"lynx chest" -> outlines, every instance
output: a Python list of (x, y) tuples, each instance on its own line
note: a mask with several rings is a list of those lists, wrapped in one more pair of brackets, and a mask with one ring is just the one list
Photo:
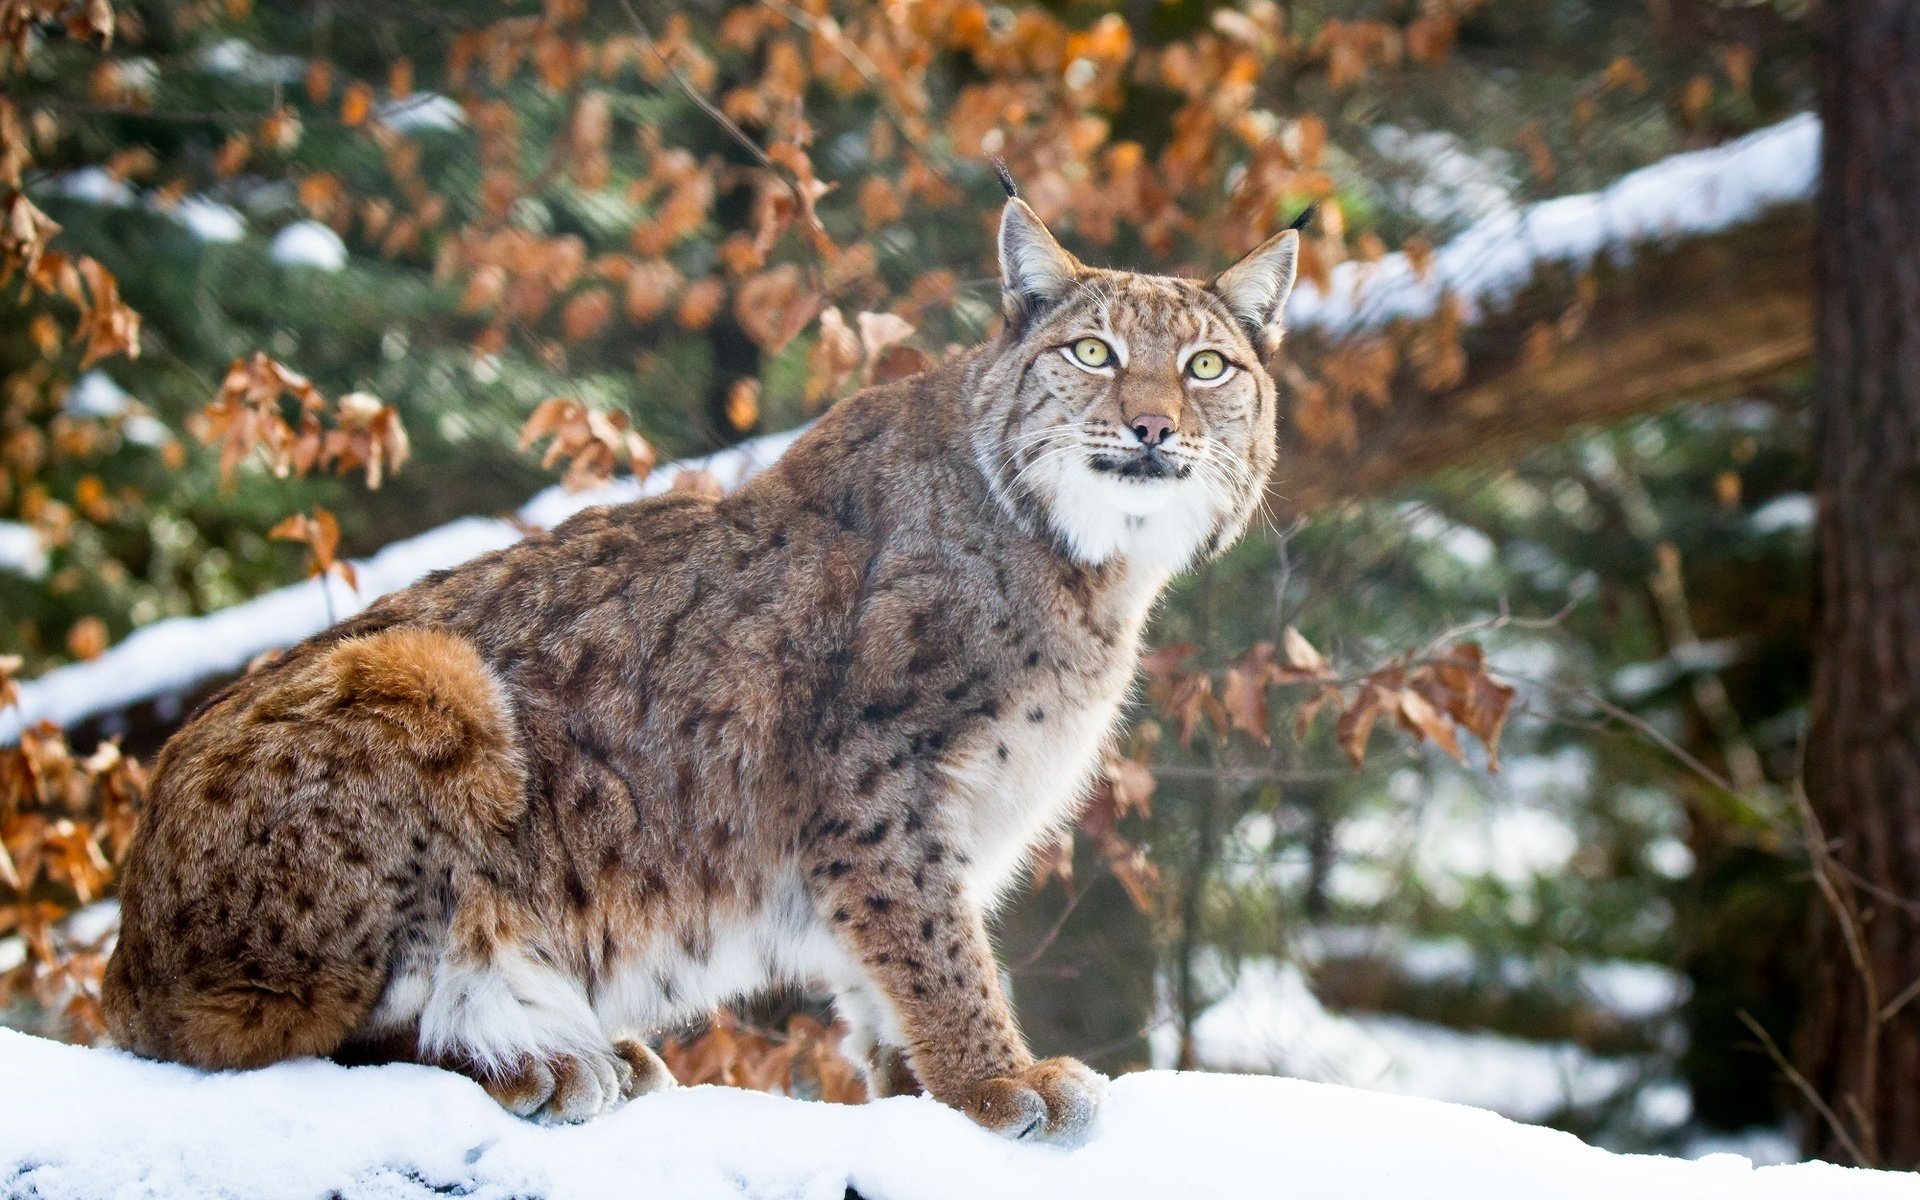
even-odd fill
[(997, 716), (957, 750), (942, 766), (956, 789), (955, 817), (970, 860), (968, 886), (977, 898), (988, 904), (1011, 883), (1034, 845), (1074, 820), (1087, 795), (1104, 750), (1110, 745), (1138, 665), (1142, 627), (1163, 576), (1140, 574), (1097, 599), (1089, 611), (1063, 614), (1027, 657)]

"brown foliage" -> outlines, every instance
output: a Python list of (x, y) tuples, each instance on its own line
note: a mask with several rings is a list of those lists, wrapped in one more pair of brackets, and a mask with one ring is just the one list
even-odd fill
[[(1339, 88), (1378, 72), (1443, 61), (1473, 0), (1426, 0), (1397, 21), (1329, 20), (1303, 38), (1268, 0), (1212, 12), (1205, 27), (1163, 43), (1144, 38), (1117, 12), (1081, 20), (1030, 7), (1001, 20), (977, 0), (823, 8), (779, 2), (734, 4), (705, 21), (675, 12), (659, 26), (590, 20), (588, 6), (569, 3), (509, 14), (453, 35), (439, 64), (397, 56), (355, 78), (340, 64), (312, 58), (293, 89), (225, 133), (207, 165), (218, 178), (298, 155), (307, 125), (343, 128), (378, 152), (398, 195), (358, 196), (335, 170), (292, 170), (300, 204), (315, 218), (391, 257), (432, 258), (437, 277), (458, 287), (475, 349), (493, 354), (524, 338), (550, 362), (564, 362), (560, 348), (607, 337), (618, 317), (700, 331), (729, 318), (770, 353), (811, 334), (804, 402), (815, 409), (855, 383), (885, 382), (926, 367), (932, 356), (904, 342), (920, 312), (953, 296), (955, 272), (929, 270), (896, 296), (867, 235), (900, 223), (979, 222), (978, 199), (966, 185), (986, 155), (1004, 155), (1040, 213), (1091, 245), (1134, 235), (1158, 256), (1225, 259), (1266, 238), (1307, 198), (1328, 198), (1324, 120), (1270, 109), (1256, 84), (1272, 72), (1319, 73)], [(281, 476), (321, 466), (365, 472), (370, 487), (405, 459), (404, 434), (391, 416), (335, 431), (303, 394), (287, 414), (258, 391), (276, 372), (255, 358), (229, 377), (198, 425), (218, 451), (224, 478), (257, 450)], [(77, 310), (77, 321), (35, 321), (32, 335), (50, 359), (78, 344), (81, 366), (138, 350), (139, 323), (99, 264), (49, 246), (59, 230), (17, 190), (0, 197), (0, 281), (24, 272), (36, 290)], [(1354, 400), (1384, 405), (1397, 366), (1411, 364), (1424, 379), (1459, 378), (1457, 323), (1395, 332), (1423, 342), (1420, 354), (1384, 339), (1328, 361), (1325, 382), (1296, 373), (1297, 428), (1312, 447), (1352, 445)], [(139, 18), (102, 0), (0, 0), (0, 37), (12, 48), (0, 71), (18, 71), (38, 44), (28, 31), (54, 23), (93, 47), (143, 42)], [(460, 97), (479, 176), (469, 195), (452, 195), (422, 170), (422, 145), (389, 111), (415, 94), (420, 79)], [(573, 233), (539, 233), (512, 219), (516, 206), (563, 180), (580, 191), (616, 193), (638, 212), (624, 238), (602, 248)], [(869, 104), (868, 161), (856, 178), (826, 179), (816, 158), (824, 97)], [(17, 189), (53, 117), (0, 99), (0, 187)], [(1111, 117), (1135, 86), (1163, 87), (1172, 99), (1168, 137), (1154, 147), (1116, 137)], [(633, 114), (621, 101), (636, 88), (682, 93), (711, 125), (697, 139)], [(542, 154), (528, 155), (526, 117), (506, 89), (528, 79), (561, 103), (563, 115)], [(1318, 281), (1349, 255), (1337, 203), (1304, 249), (1303, 272)], [(97, 59), (95, 100), (136, 108), (151, 102), (119, 57)], [(575, 486), (610, 471), (596, 433), (560, 452)], [(769, 398), (741, 387), (727, 399), (727, 424), (752, 429)], [(107, 158), (114, 179), (153, 175), (152, 153), (127, 146)], [(715, 228), (723, 195), (749, 199), (734, 228)], [(219, 21), (218, 5), (182, 14), (182, 30)], [(694, 151), (717, 130), (739, 154)], [(163, 205), (187, 194), (184, 176), (155, 190)], [(1744, 68), (1731, 58), (1724, 73), (1738, 84)]]
[[(368, 487), (378, 489), (386, 472), (398, 468), (409, 456), (409, 443), (397, 414), (375, 397), (358, 391), (342, 397), (332, 409), (333, 428), (327, 428), (328, 402), (311, 381), (260, 352), (249, 359), (235, 359), (214, 398), (198, 416), (196, 432), (205, 444), (219, 444), (221, 475), (230, 485), (234, 468), (257, 450), (276, 476), (305, 475), (317, 469), (364, 470)], [(294, 415), (290, 421), (284, 402), (291, 401)]]
[(556, 396), (541, 403), (522, 427), (519, 445), (524, 450), (544, 439), (552, 438), (543, 455), (542, 467), (550, 468), (564, 458), (569, 463), (564, 479), (567, 488), (578, 490), (605, 484), (623, 458), (637, 477), (645, 477), (656, 459), (652, 446), (630, 428), (630, 421), (624, 413), (599, 413), (574, 400)]
[(868, 1092), (859, 1071), (839, 1053), (838, 1045), (845, 1032), (838, 1024), (830, 1027), (804, 1013), (791, 1016), (783, 1033), (746, 1026), (731, 1011), (719, 1010), (699, 1035), (668, 1039), (660, 1050), (663, 1059), (681, 1085), (717, 1084), (846, 1104), (864, 1102)]
[(1479, 645), (1464, 640), (1425, 661), (1391, 660), (1350, 679), (1341, 679), (1330, 663), (1304, 636), (1289, 626), (1279, 645), (1258, 642), (1225, 669), (1186, 666), (1199, 647), (1187, 645), (1166, 646), (1147, 655), (1148, 696), (1157, 714), (1174, 725), (1183, 746), (1191, 747), (1197, 733), (1206, 732), (1223, 745), (1236, 731), (1265, 746), (1271, 739), (1270, 690), (1278, 687), (1304, 693), (1296, 705), (1295, 737), (1303, 737), (1323, 707), (1335, 713), (1335, 739), (1356, 768), (1362, 765), (1375, 723), (1384, 715), (1417, 740), (1434, 744), (1457, 761), (1465, 762), (1458, 732), (1471, 733), (1487, 747), (1490, 769), (1498, 771), (1498, 741), (1516, 690), (1492, 676)]
[[(87, 939), (62, 922), (68, 914), (108, 893), (132, 833), (145, 784), (145, 772), (113, 742), (103, 742), (87, 758), (76, 757), (57, 728), (43, 723), (23, 731), (19, 745), (0, 749), (0, 935), (15, 934), (23, 940), (27, 955), (19, 965), (0, 974), (0, 1004), (24, 991), (50, 1016), (54, 1031), (88, 1041), (103, 1032), (98, 996), (105, 955), (101, 939)], [(0, 659), (0, 704), (11, 696), (10, 663)]]
[(322, 577), (336, 572), (357, 590), (358, 584), (357, 574), (351, 563), (336, 558), (341, 533), (337, 520), (331, 512), (317, 505), (312, 514), (296, 514), (284, 519), (267, 533), (270, 539), (298, 542), (306, 546), (311, 576)]
[(1110, 754), (1104, 759), (1091, 799), (1074, 829), (1062, 829), (1033, 853), (1030, 883), (1035, 892), (1057, 877), (1070, 896), (1077, 891), (1073, 862), (1076, 834), (1085, 838), (1100, 856), (1102, 866), (1114, 876), (1140, 911), (1152, 912), (1154, 891), (1159, 881), (1158, 868), (1148, 859), (1146, 847), (1124, 836), (1119, 825), (1128, 816), (1149, 816), (1156, 783), (1149, 767), (1141, 760)]

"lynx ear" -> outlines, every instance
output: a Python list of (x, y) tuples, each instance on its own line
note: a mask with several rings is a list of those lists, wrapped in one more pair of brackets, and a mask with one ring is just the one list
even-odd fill
[(1070, 288), (1080, 268), (1078, 261), (1060, 246), (1029, 206), (1018, 198), (1009, 198), (1003, 211), (999, 235), (999, 254), (1003, 292), (1003, 307), (1010, 322), (1017, 323), (1059, 301)]
[(1272, 237), (1214, 280), (1211, 287), (1258, 345), (1268, 336), (1268, 331), (1276, 324), (1294, 285), (1298, 261), (1299, 233), (1290, 227)]

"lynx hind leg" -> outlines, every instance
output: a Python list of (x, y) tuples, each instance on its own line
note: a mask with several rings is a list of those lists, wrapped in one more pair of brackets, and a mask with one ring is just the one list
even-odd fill
[(478, 879), (469, 881), (454, 917), (446, 953), (436, 968), (419, 1024), (422, 1059), (472, 1077), (508, 1111), (546, 1123), (573, 1123), (599, 1116), (648, 1085), (658, 1087), (666, 1069), (639, 1074), (633, 1050), (615, 1046), (601, 1027), (581, 981), (557, 965), (557, 957), (539, 950), (539, 921), (516, 903), (489, 895)]
[(925, 1088), (912, 1068), (906, 1051), (899, 1046), (880, 1044), (870, 1052), (867, 1070), (869, 1091), (872, 1098), (879, 1099), (894, 1096), (917, 1096), (925, 1094)]
[[(255, 682), (180, 734), (156, 786), (122, 889), (123, 932), (102, 990), (108, 1025), (116, 1041), (128, 1050), (214, 1069), (257, 1067), (287, 1058), (334, 1053), (350, 1041), (378, 1007), (395, 945), (441, 917), (430, 883), (448, 851), (436, 828), (470, 843), (477, 832), (513, 819), (525, 779), (508, 709), (497, 682), (468, 642), (434, 630), (402, 627), (344, 640)], [(435, 807), (423, 823), (418, 805), (423, 796)]]
[(458, 636), (428, 628), (401, 627), (341, 642), (328, 656), (334, 690), (362, 718), (375, 718), (422, 773), (434, 809), (456, 829), (471, 837), (511, 825), (524, 809), (525, 768), (514, 727), (512, 710), (502, 686), (471, 643)]
[(505, 1071), (473, 1067), (473, 1060), (455, 1057), (450, 1065), (474, 1078), (500, 1105), (517, 1114), (547, 1123), (562, 1124), (587, 1120), (608, 1110), (618, 1103), (678, 1085), (664, 1061), (641, 1040), (624, 1038), (612, 1042), (606, 1053), (578, 1053), (523, 1054)]
[(871, 1100), (904, 1095), (923, 1095), (926, 1089), (912, 1068), (904, 1043), (904, 1037), (890, 1011), (864, 983), (840, 987), (835, 994), (835, 1010), (848, 1029), (840, 1045), (841, 1052), (864, 1072)]
[(128, 980), (129, 968), (110, 964), (102, 989), (112, 1040), (122, 1048), (211, 1070), (250, 1069), (293, 1058), (330, 1054), (343, 1043), (370, 1007), (378, 988), (378, 974), (347, 963), (326, 964), (317, 970), (291, 972), (259, 971), (199, 988), (176, 988), (141, 994)]

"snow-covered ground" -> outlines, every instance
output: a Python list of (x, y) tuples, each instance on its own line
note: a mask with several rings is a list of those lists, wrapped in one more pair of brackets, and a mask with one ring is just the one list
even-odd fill
[[(1593, 1105), (1609, 1098), (1631, 1081), (1632, 1064), (1600, 1058), (1574, 1044), (1531, 1042), (1487, 1032), (1459, 1031), (1396, 1016), (1338, 1014), (1323, 1007), (1297, 964), (1252, 959), (1240, 966), (1221, 996), (1197, 1018), (1193, 1031), (1195, 1059), (1207, 1069), (1280, 1075), (1482, 1107), (1520, 1121), (1542, 1121), (1563, 1109)], [(1155, 1064), (1170, 1065), (1177, 1059), (1177, 1040), (1171, 1022), (1160, 1022), (1149, 1036)]]
[(1089, 1139), (1075, 1148), (1007, 1143), (930, 1100), (901, 1098), (847, 1108), (706, 1086), (647, 1097), (585, 1127), (543, 1128), (510, 1117), (464, 1078), (417, 1066), (348, 1069), (309, 1059), (252, 1073), (211, 1075), (0, 1030), (0, 1194), (48, 1200), (238, 1196), (262, 1199), (330, 1195), (362, 1200), (436, 1196), (582, 1198), (643, 1196), (655, 1200), (909, 1200), (1280, 1195), (1308, 1200), (1622, 1200), (1920, 1200), (1920, 1177), (1811, 1164), (1757, 1169), (1734, 1154), (1693, 1161), (1608, 1154), (1562, 1133), (1513, 1123), (1476, 1109), (1293, 1080), (1155, 1072), (1120, 1077)]
[(1409, 937), (1391, 927), (1311, 927), (1293, 936), (1296, 952), (1312, 965), (1340, 958), (1391, 960), (1403, 976), (1419, 983), (1465, 985), (1490, 974), (1503, 988), (1516, 989), (1544, 986), (1546, 969), (1557, 967), (1568, 971), (1580, 992), (1595, 1009), (1628, 1021), (1652, 1021), (1669, 1014), (1687, 999), (1691, 987), (1683, 974), (1655, 963), (1632, 961), (1572, 961), (1550, 964), (1539, 958), (1507, 955), (1486, 963), (1471, 942), (1461, 938)]

